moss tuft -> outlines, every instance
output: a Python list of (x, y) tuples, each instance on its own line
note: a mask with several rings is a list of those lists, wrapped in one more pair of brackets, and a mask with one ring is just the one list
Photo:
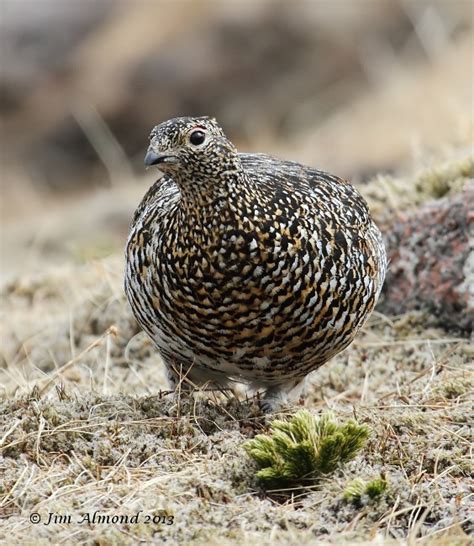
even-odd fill
[(296, 413), (289, 421), (277, 420), (270, 424), (271, 435), (258, 435), (243, 445), (250, 457), (254, 459), (259, 468), (256, 476), (265, 487), (284, 488), (311, 484), (318, 478), (332, 472), (342, 464), (352, 459), (363, 446), (369, 435), (369, 429), (364, 425), (360, 425), (351, 420), (343, 424), (337, 423), (329, 413), (318, 418), (307, 411), (303, 410)]
[(385, 478), (381, 477), (367, 482), (360, 478), (354, 480), (348, 484), (344, 492), (343, 497), (345, 501), (360, 505), (360, 504), (364, 504), (363, 499), (372, 500), (376, 499), (386, 492), (388, 484)]

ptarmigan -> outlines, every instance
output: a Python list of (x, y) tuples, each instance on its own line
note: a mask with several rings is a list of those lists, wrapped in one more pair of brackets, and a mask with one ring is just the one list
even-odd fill
[(231, 380), (243, 381), (255, 388), (265, 388), (263, 406), (266, 411), (276, 409), (285, 399), (288, 392), (309, 374), (349, 345), (374, 308), (384, 280), (387, 264), (381, 233), (370, 216), (366, 202), (352, 185), (336, 176), (290, 161), (282, 161), (266, 155), (239, 153), (214, 119), (204, 117), (171, 119), (152, 129), (145, 165), (157, 165), (164, 175), (149, 189), (134, 215), (126, 249), (125, 290), (135, 317), (159, 350), (175, 385), (180, 372), (195, 384), (212, 383), (224, 386)]

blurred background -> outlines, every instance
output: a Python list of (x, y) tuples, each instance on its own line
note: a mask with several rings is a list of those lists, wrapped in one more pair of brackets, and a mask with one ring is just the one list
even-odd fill
[(155, 124), (172, 117), (186, 115), (214, 115), (241, 150), (264, 152), (316, 166), (363, 184), (377, 173), (403, 173), (437, 158), (450, 158), (470, 150), (473, 142), (473, 1), (467, 0), (142, 0), (0, 0), (1, 72), (0, 84), (1, 160), (2, 281), (18, 274), (69, 261), (82, 262), (122, 250), (131, 214), (156, 173), (145, 173), (142, 163), (150, 130)]

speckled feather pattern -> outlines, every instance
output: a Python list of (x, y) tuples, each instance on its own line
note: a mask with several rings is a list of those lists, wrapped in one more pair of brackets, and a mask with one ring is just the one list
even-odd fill
[[(126, 249), (125, 290), (135, 317), (156, 345), (169, 369), (190, 370), (190, 379), (200, 384), (210, 379), (223, 385), (230, 379), (243, 380), (255, 387), (266, 387), (268, 399), (276, 400), (310, 373), (349, 345), (370, 314), (378, 298), (386, 272), (386, 256), (380, 232), (371, 218), (365, 201), (353, 186), (338, 177), (293, 162), (283, 161), (261, 154), (239, 154), (214, 120), (207, 118), (177, 118), (156, 127), (152, 132), (150, 148), (161, 153), (171, 152), (179, 157), (179, 163), (162, 167), (166, 173), (148, 191), (134, 216)], [(206, 133), (206, 143), (194, 150), (187, 136), (198, 127)]]

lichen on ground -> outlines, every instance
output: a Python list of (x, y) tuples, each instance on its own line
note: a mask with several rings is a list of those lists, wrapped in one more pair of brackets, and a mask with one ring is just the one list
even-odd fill
[(394, 215), (404, 212), (415, 210), (421, 205), (436, 199), (461, 192), (467, 183), (474, 178), (474, 155), (464, 152), (461, 156), (443, 162), (433, 161), (431, 165), (420, 168), (414, 175), (402, 177), (385, 174), (379, 174), (365, 184), (361, 185), (360, 190), (370, 204), (371, 211), (378, 223), (383, 225), (388, 221), (392, 220)]

